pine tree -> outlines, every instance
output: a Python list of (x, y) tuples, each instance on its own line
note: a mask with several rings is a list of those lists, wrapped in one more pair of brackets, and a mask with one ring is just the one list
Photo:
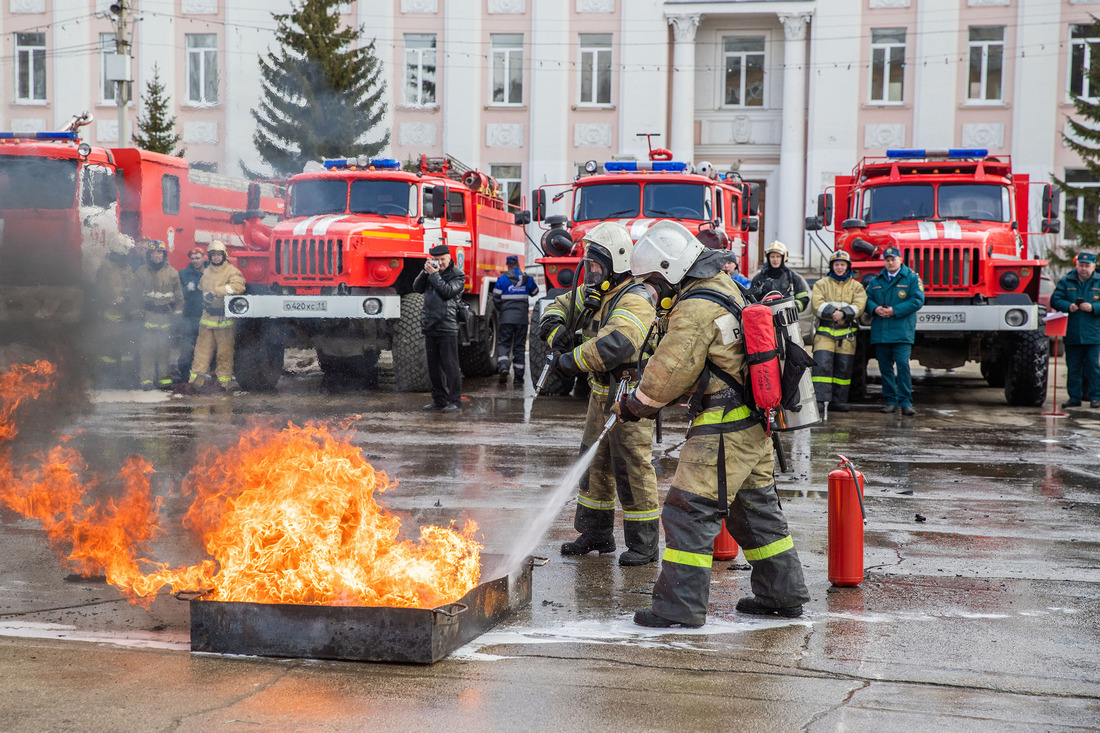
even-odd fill
[(338, 0), (299, 0), (292, 5), (290, 14), (273, 14), (278, 26), (275, 34), (280, 47), (260, 59), (263, 93), (259, 108), (250, 111), (258, 127), (252, 139), (262, 161), (281, 177), (301, 172), (306, 163), (328, 157), (377, 154), (389, 143), (388, 131), (378, 140), (369, 143), (372, 130), (380, 123), (385, 111), (382, 96), (385, 84), (373, 43), (357, 48), (353, 47), (362, 29), (348, 27), (339, 29)]
[(154, 63), (152, 78), (147, 82), (145, 92), (142, 97), (142, 115), (137, 122), (138, 131), (133, 136), (133, 143), (136, 147), (146, 150), (179, 157), (183, 157), (186, 151), (182, 148), (177, 148), (183, 136), (175, 132), (176, 124), (176, 116), (170, 114), (170, 99), (165, 93), (165, 88), (159, 78), (159, 67)]
[[(1089, 98), (1071, 94), (1076, 118), (1067, 118), (1069, 133), (1063, 133), (1063, 143), (1076, 153), (1083, 162), (1091, 180), (1100, 181), (1100, 104), (1095, 97)], [(1078, 212), (1082, 220), (1066, 221), (1066, 236), (1075, 239), (1077, 245), (1075, 251), (1085, 249), (1096, 252), (1100, 247), (1100, 223), (1097, 219), (1097, 214), (1100, 210), (1100, 186), (1077, 186), (1055, 176), (1051, 177), (1066, 197), (1079, 199), (1082, 210)], [(1092, 44), (1089, 67), (1085, 72), (1086, 86), (1094, 95), (1100, 88), (1100, 48)], [(1060, 256), (1052, 250), (1046, 257), (1057, 269), (1065, 269), (1072, 265), (1073, 252)], [(1092, 22), (1088, 27), (1085, 37), (1092, 38), (1100, 37), (1100, 20), (1092, 15)]]

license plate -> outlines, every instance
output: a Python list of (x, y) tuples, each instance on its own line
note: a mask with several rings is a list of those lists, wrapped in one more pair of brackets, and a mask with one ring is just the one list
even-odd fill
[(327, 311), (327, 301), (305, 300), (283, 300), (283, 310), (289, 312), (320, 312)]
[(918, 313), (917, 317), (918, 323), (934, 324), (941, 323), (966, 323), (966, 318), (965, 313), (960, 312), (950, 313)]

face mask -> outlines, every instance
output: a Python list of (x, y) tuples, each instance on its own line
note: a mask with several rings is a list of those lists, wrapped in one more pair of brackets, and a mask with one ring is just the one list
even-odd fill
[(643, 283), (650, 293), (657, 304), (657, 310), (666, 312), (671, 309), (675, 301), (677, 293), (673, 286), (668, 283), (661, 278), (658, 278), (652, 281), (648, 280)]

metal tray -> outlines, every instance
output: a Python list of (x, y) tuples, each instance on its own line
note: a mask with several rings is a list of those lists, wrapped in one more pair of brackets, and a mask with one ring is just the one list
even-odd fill
[[(191, 651), (290, 658), (304, 658), (432, 664), (488, 630), (516, 610), (530, 604), (532, 565), (546, 562), (529, 556), (515, 572), (480, 583), (457, 602), (433, 609), (333, 606), (206, 601), (199, 597), (190, 599)], [(501, 556), (482, 555), (482, 569), (500, 567)]]

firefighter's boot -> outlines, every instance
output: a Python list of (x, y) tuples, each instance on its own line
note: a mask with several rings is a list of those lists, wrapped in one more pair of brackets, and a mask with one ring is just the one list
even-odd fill
[(620, 555), (618, 561), (621, 566), (640, 566), (656, 561), (658, 556), (659, 520), (647, 520), (643, 521), (624, 521), (624, 537), (628, 549)]
[(499, 384), (505, 384), (508, 378), (509, 364), (507, 358), (498, 359), (497, 370)]
[(584, 555), (596, 550), (600, 554), (610, 553), (615, 551), (616, 547), (613, 536), (600, 537), (582, 534), (575, 540), (561, 544), (561, 555)]
[[(561, 555), (583, 555), (595, 551), (601, 554), (614, 552), (616, 548), (613, 533), (614, 503), (610, 502), (610, 508), (603, 507), (604, 502), (592, 502), (582, 494), (578, 502), (574, 525), (580, 536), (574, 541), (563, 543), (561, 547)], [(587, 506), (585, 502), (599, 504), (599, 508)]]

